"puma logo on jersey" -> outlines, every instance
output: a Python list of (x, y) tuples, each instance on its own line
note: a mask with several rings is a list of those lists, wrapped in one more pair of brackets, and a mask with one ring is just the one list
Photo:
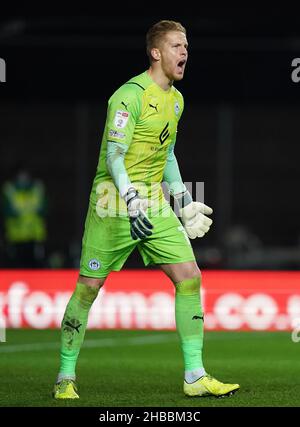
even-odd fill
[(157, 107), (158, 105), (157, 103), (155, 106), (149, 103), (149, 106), (154, 109), (156, 110), (157, 113), (158, 111)]
[(130, 103), (124, 104), (126, 103), (122, 101), (121, 104), (122, 105), (124, 105), (126, 109), (127, 110), (128, 110), (127, 107), (129, 104)]

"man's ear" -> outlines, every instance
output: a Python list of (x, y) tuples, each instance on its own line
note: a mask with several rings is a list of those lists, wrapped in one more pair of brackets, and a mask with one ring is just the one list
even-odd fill
[(161, 56), (160, 52), (158, 48), (152, 48), (151, 51), (151, 56), (152, 56), (154, 60), (159, 61), (161, 57)]

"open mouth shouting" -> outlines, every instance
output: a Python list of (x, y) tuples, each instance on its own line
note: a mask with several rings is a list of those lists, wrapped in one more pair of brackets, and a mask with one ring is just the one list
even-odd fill
[(187, 61), (186, 59), (182, 59), (177, 63), (176, 68), (176, 73), (179, 74), (183, 74), (184, 72), (185, 66)]

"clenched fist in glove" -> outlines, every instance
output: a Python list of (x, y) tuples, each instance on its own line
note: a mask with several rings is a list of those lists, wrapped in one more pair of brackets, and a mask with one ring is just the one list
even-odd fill
[[(187, 204), (183, 204), (184, 207), (179, 209), (179, 210), (183, 225), (190, 239), (194, 239), (197, 237), (202, 237), (208, 232), (213, 221), (205, 215), (209, 215), (213, 213), (212, 209), (206, 205), (200, 202), (193, 202), (189, 194), (190, 199)], [(185, 202), (188, 198), (185, 193), (184, 198)]]
[(152, 234), (153, 227), (145, 213), (150, 204), (149, 200), (140, 197), (138, 192), (134, 187), (130, 187), (124, 197), (124, 199), (127, 205), (128, 214), (130, 222), (130, 229), (131, 235), (134, 240), (140, 239), (144, 239)]

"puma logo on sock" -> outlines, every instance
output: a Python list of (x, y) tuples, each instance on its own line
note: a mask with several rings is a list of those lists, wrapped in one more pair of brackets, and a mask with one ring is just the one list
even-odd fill
[(192, 319), (193, 320), (197, 320), (198, 319), (203, 320), (203, 316), (200, 316), (194, 315)]
[(82, 325), (81, 323), (77, 325), (73, 325), (73, 324), (67, 321), (66, 320), (65, 325), (70, 327), (75, 330), (79, 333), (79, 329)]

